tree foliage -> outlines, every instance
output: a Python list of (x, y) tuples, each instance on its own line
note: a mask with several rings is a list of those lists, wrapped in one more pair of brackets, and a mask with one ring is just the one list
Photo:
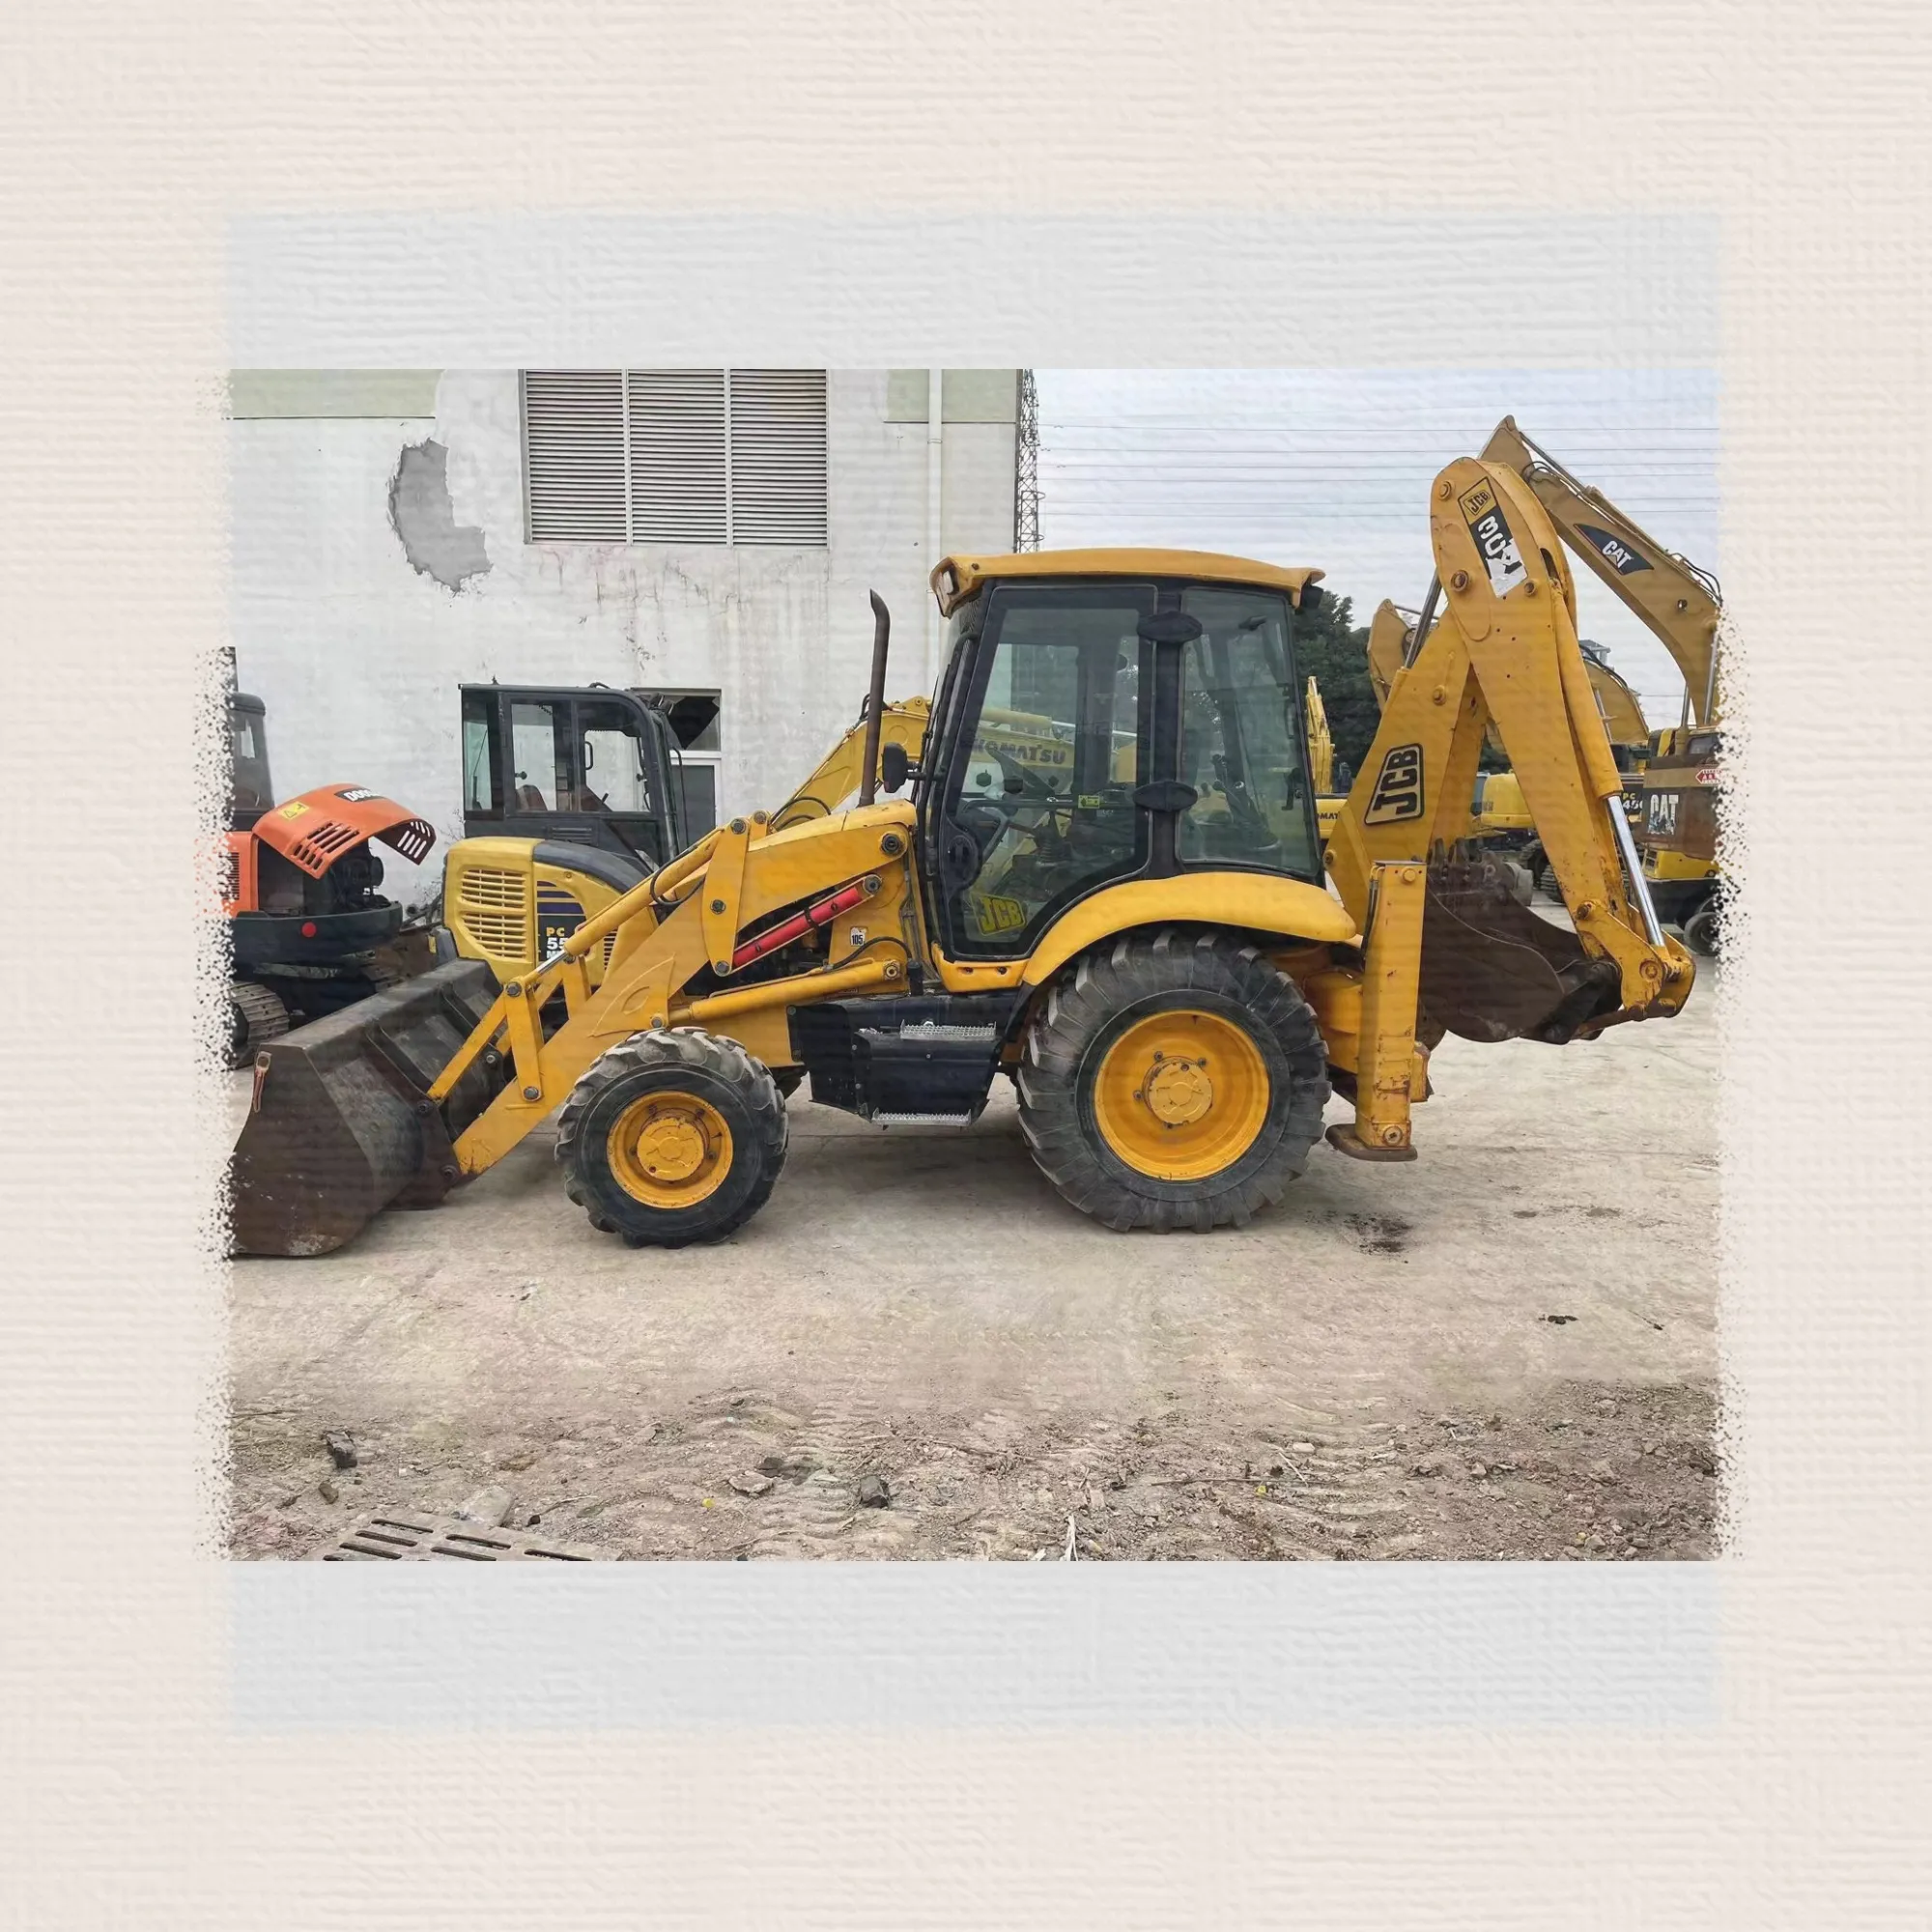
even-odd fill
[(1300, 676), (1316, 678), (1325, 710), (1337, 758), (1337, 786), (1345, 786), (1359, 768), (1379, 724), (1379, 710), (1367, 667), (1368, 629), (1352, 624), (1352, 603), (1349, 597), (1324, 596), (1317, 613), (1296, 617), (1294, 631), (1295, 652)]
[[(1380, 712), (1367, 666), (1368, 626), (1352, 623), (1352, 599), (1330, 594), (1322, 599), (1321, 610), (1309, 616), (1297, 615), (1294, 628), (1295, 653), (1300, 675), (1316, 678), (1327, 717), (1337, 763), (1336, 783), (1344, 790), (1360, 768), (1379, 726)], [(1486, 740), (1479, 762), (1483, 771), (1506, 770), (1510, 761)]]

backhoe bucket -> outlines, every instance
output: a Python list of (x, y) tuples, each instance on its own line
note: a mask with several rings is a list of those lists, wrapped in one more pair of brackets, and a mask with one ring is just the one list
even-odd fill
[(427, 1089), (495, 1001), (498, 987), (488, 965), (458, 959), (289, 1033), (257, 1054), (250, 1111), (231, 1159), (232, 1252), (248, 1255), (314, 1256), (338, 1248), (390, 1204), (431, 1207), (459, 1178), (450, 1141), (491, 1103), (505, 1075), (479, 1057), (440, 1109), (427, 1099)]
[(1517, 898), (1509, 868), (1491, 859), (1432, 865), (1425, 905), (1419, 996), (1422, 1012), (1460, 1037), (1490, 1043), (1520, 1037), (1559, 1043), (1574, 1037), (1587, 1020), (1618, 1009), (1621, 981), (1615, 962), (1586, 954), (1575, 933), (1543, 919)]

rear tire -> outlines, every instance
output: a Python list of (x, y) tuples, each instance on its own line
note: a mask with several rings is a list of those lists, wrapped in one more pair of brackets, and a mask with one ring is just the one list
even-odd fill
[(561, 1110), (555, 1151), (569, 1196), (601, 1231), (620, 1234), (630, 1246), (676, 1247), (724, 1238), (749, 1220), (768, 1198), (785, 1160), (787, 1138), (785, 1108), (769, 1070), (735, 1042), (696, 1028), (640, 1033), (607, 1052), (582, 1076)]
[(1036, 1163), (1071, 1205), (1115, 1229), (1197, 1230), (1245, 1225), (1258, 1210), (1276, 1204), (1304, 1168), (1329, 1094), (1325, 1049), (1314, 1013), (1294, 982), (1255, 947), (1225, 933), (1166, 930), (1128, 933), (1079, 957), (1059, 974), (1028, 1027), (1017, 1079), (1022, 1131)]

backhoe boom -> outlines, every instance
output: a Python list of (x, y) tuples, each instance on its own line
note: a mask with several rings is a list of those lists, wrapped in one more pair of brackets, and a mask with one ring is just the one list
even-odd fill
[[(1420, 1036), (1451, 1031), (1484, 1040), (1520, 1036), (1560, 1042), (1624, 1020), (1675, 1011), (1690, 991), (1690, 956), (1662, 935), (1650, 910), (1619, 801), (1621, 783), (1577, 637), (1574, 587), (1555, 526), (1530, 489), (1503, 464), (1469, 459), (1453, 464), (1436, 478), (1431, 500), (1432, 544), (1442, 593), (1439, 616), (1389, 689), (1378, 732), (1335, 825), (1327, 855), (1336, 891), (1369, 937), (1373, 978), (1378, 897), (1426, 867), (1429, 901), (1412, 961)], [(1575, 929), (1574, 936), (1520, 905), (1486, 863), (1464, 857), (1478, 757), (1492, 723), (1507, 748)], [(1375, 1142), (1385, 1143), (1388, 1119), (1377, 1119)]]

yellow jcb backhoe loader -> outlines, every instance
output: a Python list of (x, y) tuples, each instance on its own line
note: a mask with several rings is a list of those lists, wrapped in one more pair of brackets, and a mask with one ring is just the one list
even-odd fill
[[(1293, 640), (1295, 619), (1321, 598), (1317, 573), (1185, 552), (1102, 551), (946, 559), (933, 574), (950, 650), (918, 766), (882, 737), (889, 621), (879, 601), (858, 804), (779, 829), (763, 811), (735, 818), (583, 923), (538, 969), (500, 986), (484, 963), (459, 960), (265, 1049), (233, 1166), (234, 1244), (251, 1254), (316, 1254), (341, 1244), (386, 1204), (427, 1205), (491, 1167), (554, 1112), (563, 1186), (598, 1230), (669, 1248), (729, 1235), (768, 1198), (786, 1155), (786, 1118), (774, 1071), (809, 1073), (812, 1098), (882, 1122), (970, 1122), (1001, 1071), (1014, 1080), (1025, 1145), (1065, 1200), (1112, 1228), (1204, 1229), (1242, 1222), (1279, 1200), (1320, 1137), (1332, 1085), (1354, 1106), (1325, 1136), (1338, 1152), (1376, 1162), (1412, 1159), (1410, 1108), (1428, 1095), (1428, 1052), (1445, 1035), (1564, 1042), (1680, 1009), (1693, 985), (1691, 957), (1662, 933), (1649, 907), (1577, 639), (1573, 583), (1550, 519), (1507, 468), (1463, 459), (1436, 478), (1429, 513), (1442, 620), (1428, 625), (1333, 828), (1326, 890)], [(1511, 749), (1576, 930), (1527, 912), (1465, 844), (1477, 757), (1492, 718)], [(588, 961), (610, 941), (609, 963), (593, 987)]]

